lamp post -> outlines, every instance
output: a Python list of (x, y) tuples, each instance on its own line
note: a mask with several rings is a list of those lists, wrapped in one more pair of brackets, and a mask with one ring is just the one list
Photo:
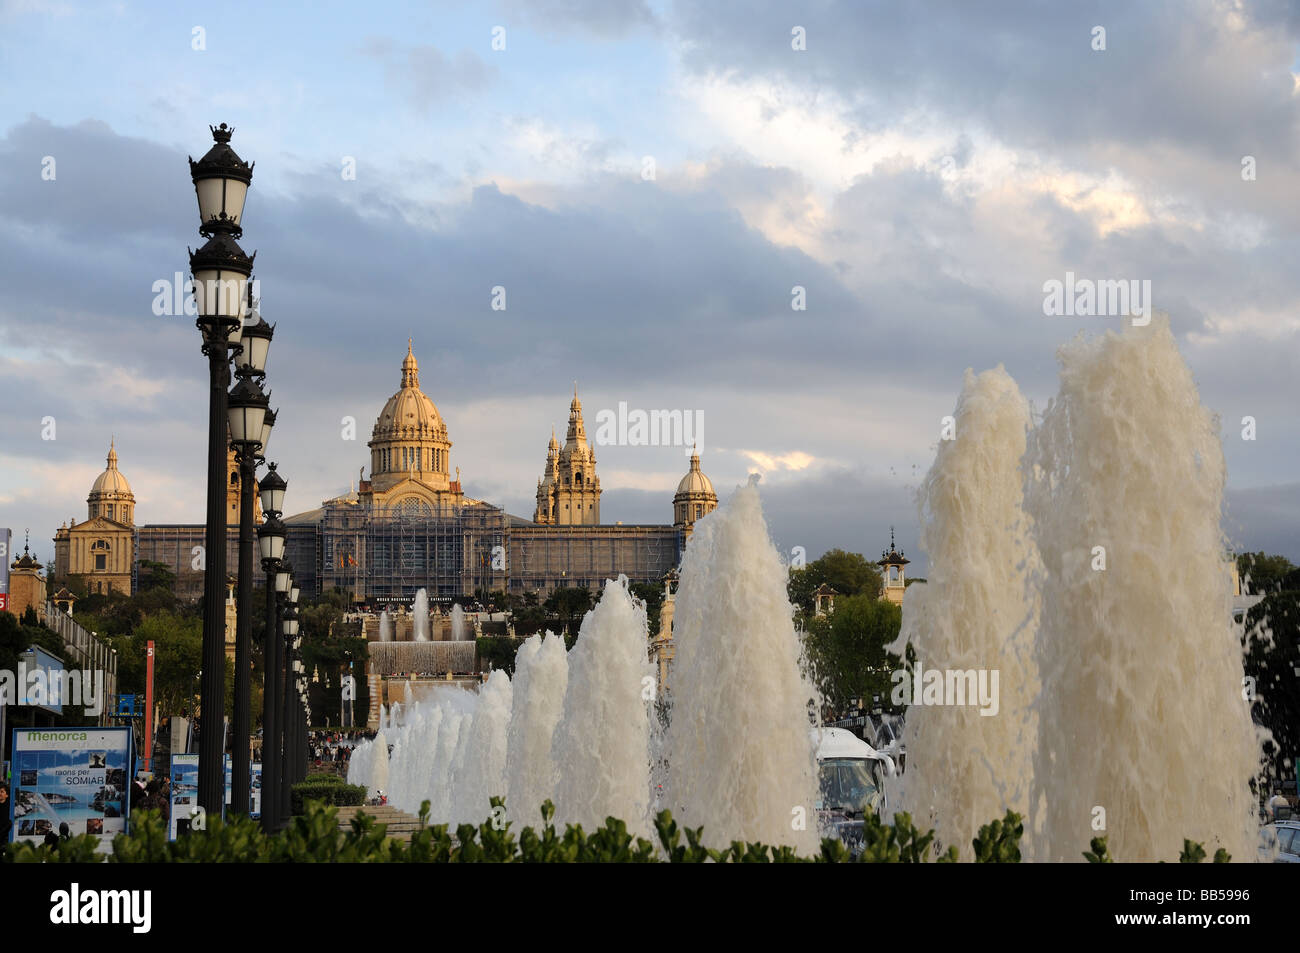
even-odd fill
[(198, 313), (196, 324), (202, 335), (202, 350), (209, 360), (208, 478), (205, 539), (204, 609), (201, 682), (202, 730), (200, 735), (198, 803), (210, 816), (221, 816), (224, 800), (224, 611), (222, 591), (226, 573), (225, 462), (230, 349), (239, 347), (246, 286), (254, 262), (235, 241), (242, 235), (241, 220), (253, 169), (228, 146), (233, 130), (224, 124), (210, 128), (216, 145), (199, 161), (189, 160), (200, 212), (200, 234), (209, 240), (197, 251), (190, 251), (190, 265)]
[(263, 771), (262, 826), (267, 833), (275, 831), (278, 818), (279, 755), (280, 749), (279, 693), (280, 683), (280, 626), (277, 598), (289, 589), (289, 573), (283, 561), (286, 532), (280, 519), (287, 483), (276, 471), (276, 465), (271, 462), (259, 488), (265, 521), (258, 530), (259, 549), (266, 578), (266, 607), (264, 653)]
[[(299, 782), (305, 778), (308, 755), (307, 716), (307, 683), (305, 675), (305, 667), (300, 657), (296, 659), (297, 668), (298, 702), (298, 744), (299, 756), (297, 762), (296, 777)], [(300, 655), (301, 637), (295, 639), (296, 654)]]
[(282, 757), (280, 773), (280, 821), (283, 825), (289, 821), (291, 814), (291, 786), (296, 778), (294, 763), (297, 731), (295, 714), (296, 708), (294, 668), (293, 664), (295, 643), (299, 624), (297, 613), (298, 587), (293, 582), (288, 592), (281, 630), (284, 648), (282, 710)]
[(263, 392), (258, 379), (264, 376), (272, 330), (260, 316), (257, 324), (247, 324), (242, 328), (241, 351), (236, 360), (237, 384), (227, 398), (231, 440), (239, 467), (240, 497), (238, 566), (232, 758), (232, 811), (246, 813), (249, 805), (251, 704), (251, 657), (255, 476), (256, 463), (270, 429), (264, 425), (270, 400)]

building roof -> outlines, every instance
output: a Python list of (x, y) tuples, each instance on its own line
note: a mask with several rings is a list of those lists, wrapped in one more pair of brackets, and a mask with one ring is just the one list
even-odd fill
[(710, 497), (715, 502), (717, 498), (712, 482), (700, 469), (700, 459), (698, 453), (693, 452), (690, 461), (690, 469), (678, 484), (676, 495), (697, 497), (701, 496)]
[(129, 483), (118, 469), (118, 459), (115, 449), (115, 443), (111, 442), (107, 460), (107, 468), (95, 481), (91, 488), (90, 497), (95, 498), (109, 497), (134, 499)]
[(401, 387), (386, 403), (374, 426), (372, 440), (377, 441), (399, 437), (417, 437), (446, 439), (446, 427), (434, 403), (420, 390), (418, 364), (413, 354), (412, 345), (408, 339), (408, 353), (402, 362)]

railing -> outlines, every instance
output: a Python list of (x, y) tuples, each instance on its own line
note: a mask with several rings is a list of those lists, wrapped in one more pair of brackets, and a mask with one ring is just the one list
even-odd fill
[[(69, 668), (104, 671), (105, 691), (110, 698), (116, 694), (117, 684), (117, 652), (94, 634), (75, 622), (73, 618), (56, 607), (52, 601), (46, 604), (45, 626), (59, 636), (69, 657)], [(105, 722), (110, 713), (106, 711), (100, 717), (101, 722)]]

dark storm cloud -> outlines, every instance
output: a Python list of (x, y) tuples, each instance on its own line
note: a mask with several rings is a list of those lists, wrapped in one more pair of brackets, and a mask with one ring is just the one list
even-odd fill
[(1238, 551), (1248, 550), (1284, 555), (1295, 563), (1300, 564), (1300, 482), (1284, 485), (1228, 491), (1224, 525), (1230, 541)]
[[(793, 396), (830, 395), (848, 408), (871, 402), (890, 384), (933, 394), (948, 413), (966, 367), (1005, 366), (1040, 406), (1055, 389), (1054, 348), (1078, 328), (1099, 331), (1118, 322), (1044, 318), (1041, 285), (1068, 268), (1102, 277), (1119, 268), (1154, 281), (1202, 385), (1202, 398), (1230, 424), (1244, 412), (1261, 418), (1261, 439), (1250, 448), (1228, 443), (1229, 470), (1271, 483), (1294, 467), (1297, 426), (1277, 388), (1297, 378), (1289, 352), (1251, 334), (1200, 351), (1187, 337), (1205, 327), (1206, 313), (1246, 296), (1262, 310), (1296, 299), (1297, 285), (1287, 240), (1229, 249), (1205, 231), (1158, 223), (1099, 236), (1087, 216), (1045, 195), (1030, 210), (1046, 240), (988, 227), (997, 215), (944, 188), (936, 173), (907, 161), (883, 163), (834, 199), (825, 228), (838, 261), (827, 264), (763, 236), (736, 208), (768, 198), (795, 222), (808, 211), (809, 188), (799, 175), (736, 158), (687, 186), (595, 175), (543, 206), (485, 184), (463, 201), (413, 207), (381, 172), (347, 183), (334, 172), (302, 178), (290, 196), (258, 189), (256, 175), (246, 217), (245, 250), (257, 249), (265, 316), (278, 325), (271, 360), (272, 402), (286, 414), (276, 445), (304, 508), (347, 485), (367, 456), (363, 445), (382, 402), (394, 391), (406, 337), (415, 338), (423, 386), (445, 411), (482, 397), (545, 403), (534, 446), (480, 447), (473, 463), (487, 484), (493, 462), (532, 452), (540, 469), (547, 420), (562, 421), (571, 379), (614, 399), (627, 388), (649, 393), (652, 406), (691, 406), (700, 382), (733, 395), (726, 444), (777, 453), (798, 449), (831, 456), (847, 435), (815, 417), (773, 426), (774, 410)], [(186, 271), (185, 244), (199, 244), (185, 155), (177, 150), (117, 135), (98, 122), (61, 128), (33, 118), (0, 137), (0, 285), (6, 289), (0, 332), (7, 354), (22, 353), (22, 378), (5, 373), (7, 408), (0, 431), (9, 455), (99, 467), (107, 430), (118, 426), (124, 471), (163, 473), (159, 495), (187, 486), (196, 520), (201, 503), (205, 368), (191, 318), (152, 314), (153, 283)], [(780, 548), (803, 545), (811, 557), (832, 545), (874, 553), (894, 521), (906, 548), (915, 532), (910, 490), (848, 469), (765, 484), (765, 506)], [(1281, 491), (1264, 506), (1250, 498), (1232, 508), (1247, 547), (1300, 521), (1300, 501)], [(607, 487), (603, 515), (626, 522), (667, 520), (671, 494)], [(889, 408), (917, 432), (932, 433), (931, 403)], [(81, 490), (39, 504), (59, 519), (84, 511)], [(497, 500), (528, 516), (530, 480)], [(48, 413), (60, 421), (60, 441), (40, 442), (38, 422)], [(341, 416), (355, 416), (360, 440), (340, 444)], [(55, 154), (59, 178), (41, 182), (40, 161)], [(808, 311), (791, 311), (791, 287), (807, 289)], [(493, 287), (506, 288), (508, 310), (490, 309)], [(451, 420), (459, 454), (470, 442)], [(194, 153), (207, 150), (199, 128)]]
[[(1134, 146), (1168, 141), (1201, 152), (1263, 150), (1280, 157), (1295, 147), (1299, 126), (1290, 71), (1300, 30), (1293, 3), (1245, 3), (1237, 26), (1228, 5), (1202, 0), (1187, 2), (972, 3), (956, 0), (911, 4), (849, 0), (797, 7), (777, 0), (725, 0), (716, 3), (675, 5), (672, 26), (686, 46), (686, 63), (695, 70), (762, 77), (779, 76), (794, 83), (837, 90), (851, 102), (862, 130), (876, 129), (918, 109), (955, 122), (982, 123), (1009, 142), (1051, 152), (1095, 149), (1113, 141)], [(798, 24), (807, 30), (807, 52), (791, 50), (791, 29)], [(1106, 29), (1106, 51), (1093, 52), (1091, 32), (1096, 25)]]

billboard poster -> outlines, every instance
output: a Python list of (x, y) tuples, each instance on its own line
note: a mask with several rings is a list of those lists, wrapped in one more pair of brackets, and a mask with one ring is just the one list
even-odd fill
[[(194, 827), (194, 810), (198, 804), (197, 794), (198, 784), (199, 754), (178, 754), (172, 756), (170, 773), (171, 807), (169, 814), (169, 840), (175, 840), (178, 835), (187, 833)], [(224, 754), (225, 800), (229, 804), (231, 792), (231, 760), (229, 754)]]
[(171, 805), (169, 813), (169, 840), (175, 840), (179, 833), (188, 833), (191, 828), (192, 818), (191, 811), (197, 806), (198, 768), (199, 755), (195, 754), (174, 754), (171, 759), (170, 778)]
[(113, 836), (128, 830), (129, 803), (126, 780), (131, 774), (133, 755), (130, 726), (105, 728), (13, 729), (12, 772), (9, 805), (13, 840), (41, 844), (49, 832), (59, 836), (65, 823), (71, 836), (87, 834), (100, 838), (101, 849), (107, 850)]
[[(17, 698), (16, 705), (36, 707), (57, 715), (63, 715), (63, 689), (65, 685), (63, 662), (40, 647), (33, 645), (19, 655), (18, 689), (21, 693)], [(69, 703), (75, 703), (79, 698), (68, 698)]]
[(262, 791), (262, 763), (253, 761), (250, 766), (250, 795), (249, 816), (255, 819), (260, 818), (260, 810)]
[(11, 550), (11, 540), (12, 534), (10, 528), (0, 528), (0, 611), (5, 611), (9, 609), (9, 581)]

